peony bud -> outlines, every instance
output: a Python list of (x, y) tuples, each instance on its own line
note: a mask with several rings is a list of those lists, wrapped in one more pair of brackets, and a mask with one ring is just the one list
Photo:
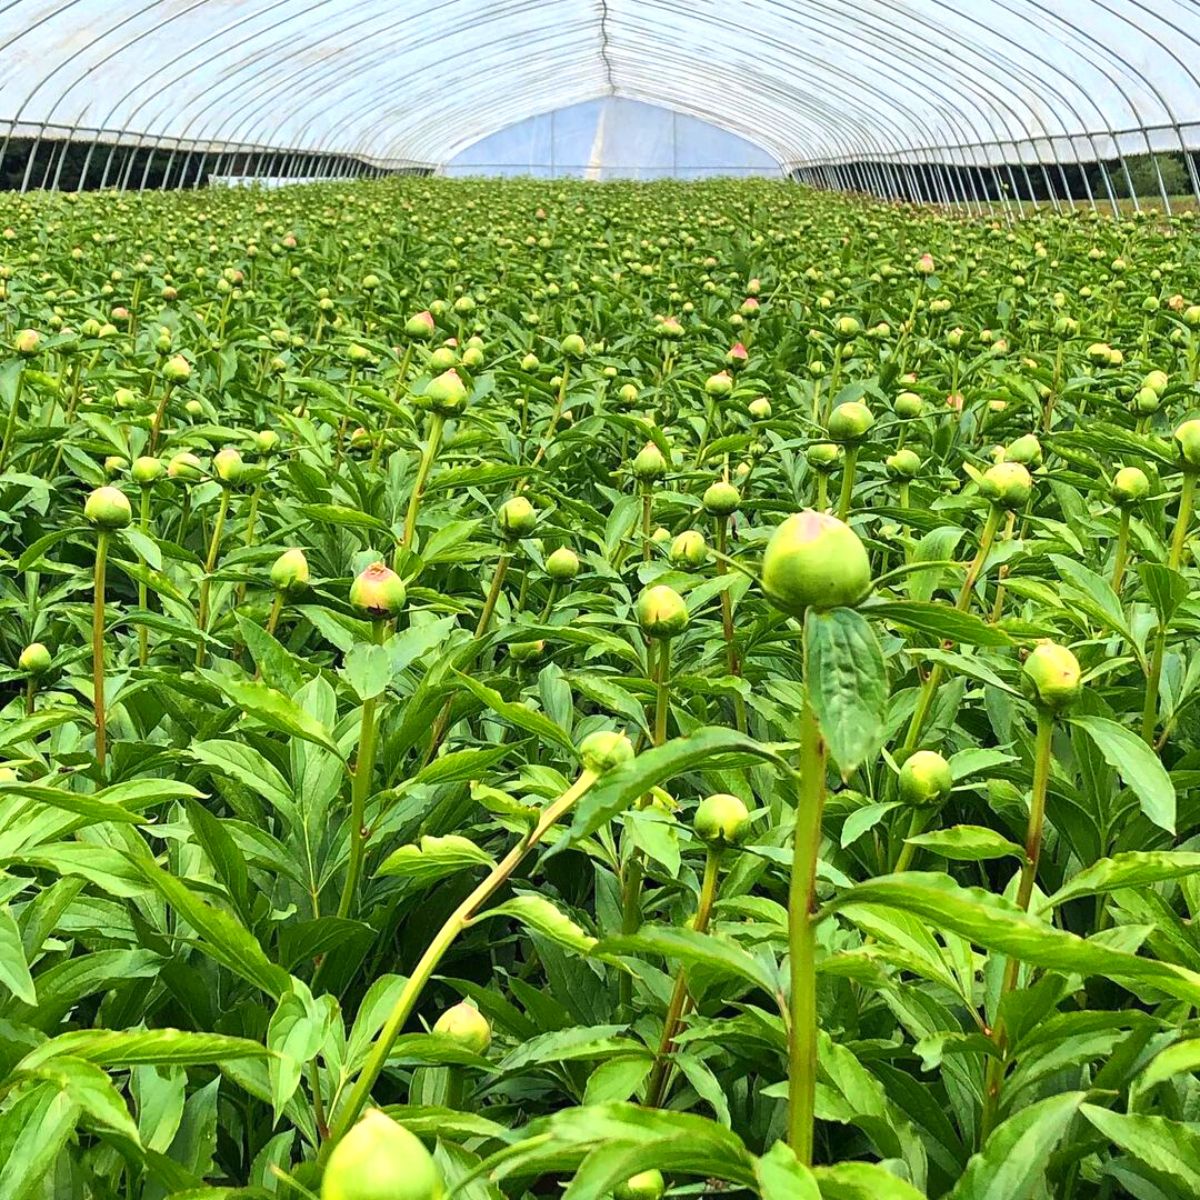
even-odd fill
[(386, 620), (395, 618), (402, 612), (407, 598), (405, 585), (398, 575), (382, 561), (377, 561), (369, 566), (355, 578), (350, 588), (349, 599), (352, 606), (361, 613), (373, 620)]
[(618, 767), (631, 760), (634, 756), (633, 744), (624, 733), (600, 730), (590, 734), (581, 742), (580, 755), (584, 769), (594, 774), (600, 775)]
[(20, 669), (34, 676), (40, 676), (49, 670), (52, 664), (52, 656), (48, 648), (42, 642), (33, 642), (24, 648), (19, 657), (18, 664)]
[(442, 1013), (433, 1027), (433, 1032), (451, 1038), (464, 1048), (477, 1055), (485, 1053), (491, 1043), (492, 1031), (489, 1021), (474, 1005), (464, 1002), (453, 1006)]
[(1019, 463), (1005, 461), (990, 467), (983, 475), (980, 489), (982, 494), (998, 507), (1008, 510), (1013, 510), (1023, 507), (1028, 501), (1032, 492), (1032, 480), (1026, 467)]
[(1038, 706), (1057, 713), (1072, 703), (1082, 694), (1081, 670), (1075, 655), (1066, 647), (1047, 641), (1038, 644), (1025, 661), (1022, 679), (1023, 690)]
[(844, 606), (853, 608), (869, 594), (872, 584), (868, 555), (858, 535), (847, 525), (835, 517), (806, 509), (786, 519), (773, 533), (765, 550), (762, 568), (762, 584), (769, 598), (782, 610), (798, 616), (810, 607), (821, 610)]
[(675, 537), (671, 544), (668, 557), (673, 566), (684, 568), (696, 568), (707, 562), (708, 550), (704, 535), (696, 530), (686, 530)]
[(579, 558), (573, 550), (564, 546), (557, 549), (548, 557), (545, 564), (547, 573), (552, 580), (559, 583), (570, 582), (576, 577), (580, 568)]
[(740, 505), (741, 497), (737, 487), (727, 482), (718, 480), (709, 486), (705, 491), (702, 498), (702, 504), (706, 513), (712, 516), (724, 517), (736, 512)]
[(531, 534), (536, 526), (537, 515), (529, 500), (521, 495), (506, 500), (500, 507), (497, 513), (497, 523), (502, 537), (509, 542), (516, 541)]
[(642, 631), (647, 637), (666, 640), (677, 636), (687, 628), (689, 616), (685, 601), (672, 587), (659, 584), (646, 589), (639, 596), (636, 607), (637, 618)]
[(85, 502), (84, 513), (85, 519), (100, 530), (111, 531), (125, 528), (130, 524), (132, 517), (130, 502), (123, 492), (112, 486), (104, 486), (94, 490)]
[(1110, 494), (1114, 503), (1123, 507), (1139, 502), (1149, 494), (1151, 481), (1139, 467), (1129, 466), (1118, 470), (1111, 485)]
[(298, 548), (292, 548), (285, 551), (279, 556), (271, 567), (270, 578), (272, 586), (285, 597), (290, 598), (303, 593), (308, 588), (310, 577), (309, 566), (304, 552)]
[(922, 750), (914, 753), (904, 762), (899, 774), (899, 795), (902, 802), (915, 807), (939, 806), (949, 797), (954, 782), (949, 764), (942, 755), (934, 751)]
[(750, 815), (743, 801), (733, 794), (719, 793), (707, 797), (699, 804), (693, 819), (693, 830), (698, 838), (714, 849), (740, 845), (745, 839), (749, 831)]
[(370, 1109), (336, 1145), (325, 1168), (321, 1186), (321, 1200), (444, 1200), (446, 1189), (439, 1167), (421, 1141), (397, 1122), (379, 1110)]

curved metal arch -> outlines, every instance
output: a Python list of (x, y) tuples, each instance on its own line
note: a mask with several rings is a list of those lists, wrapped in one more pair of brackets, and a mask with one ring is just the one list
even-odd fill
[[(252, 122), (260, 122), (263, 113), (269, 114), (276, 111), (276, 92), (281, 88), (293, 86), (294, 80), (286, 79), (271, 82), (267, 91), (256, 98), (257, 106), (247, 119)], [(469, 59), (481, 75), (485, 74), (491, 59), (486, 52), (481, 58), (478, 47), (468, 46), (442, 58), (440, 62), (455, 62), (459, 57)], [(327, 75), (332, 81), (332, 89), (323, 93), (327, 98), (336, 88), (338, 82), (344, 80), (344, 74), (336, 65), (324, 64), (320, 73), (305, 80), (305, 86), (323, 86)], [(364, 65), (366, 73), (379, 67), (386, 67), (395, 61), (394, 48), (384, 44)], [(565, 47), (569, 52), (565, 59), (572, 66), (577, 61), (587, 61), (586, 57), (580, 57), (572, 45)], [(345, 86), (351, 88), (365, 84), (367, 76), (364, 72), (352, 80), (345, 80)], [(563, 30), (546, 31), (550, 44), (554, 45), (562, 40)], [(531, 49), (537, 49), (542, 44), (535, 38), (531, 39), (527, 36), (522, 44)], [(499, 8), (522, 7), (522, 0), (505, 0)], [(279, 137), (280, 123), (268, 140)], [(431, 44), (441, 39), (441, 34), (430, 37)], [(354, 112), (348, 120), (359, 118), (360, 114)], [(251, 124), (248, 128), (257, 129), (261, 125)], [(497, 48), (495, 53), (504, 54), (504, 50)], [(439, 107), (438, 111), (445, 115), (445, 110)], [(244, 119), (239, 112), (237, 120)], [(492, 87), (496, 81), (492, 76)]]
[[(217, 125), (207, 132), (208, 139), (220, 141), (232, 121), (236, 129), (243, 120), (257, 121), (263, 112), (278, 111), (279, 92), (301, 85), (307, 88), (322, 88), (327, 77), (336, 80), (345, 78), (350, 86), (362, 86), (365, 82), (360, 72), (349, 78), (343, 62), (335, 60), (312, 64), (307, 63), (286, 72), (293, 57), (288, 55), (262, 73), (256, 83), (252, 96), (236, 109), (221, 116)], [(369, 15), (337, 30), (339, 36), (367, 36), (362, 32), (372, 22), (388, 16), (387, 12), (374, 11)], [(378, 38), (391, 34), (420, 17), (410, 11), (402, 17), (372, 32), (371, 37)], [(502, 17), (527, 6), (521, 0), (502, 0), (484, 11), (484, 15), (496, 14)], [(395, 62), (395, 47), (389, 43), (374, 50), (374, 57), (367, 60), (371, 64)], [(415, 44), (419, 46), (434, 44), (445, 36), (445, 29), (429, 30), (428, 37)], [(218, 96), (208, 105), (208, 111), (218, 108), (222, 97)], [(237, 79), (223, 80), (227, 90), (238, 86)], [(281, 78), (271, 73), (281, 67), (286, 73)], [(444, 7), (452, 6), (460, 0), (450, 0)], [(327, 99), (328, 91), (321, 91), (323, 98)], [(477, 21), (480, 15), (477, 9), (474, 15)]]
[[(773, 74), (757, 77), (757, 86), (764, 92), (771, 92), (780, 98), (781, 107), (813, 111), (811, 98), (805, 94), (784, 90), (785, 82)], [(681, 57), (676, 47), (663, 44), (654, 47), (654, 52), (664, 61), (668, 59), (687, 69), (682, 74), (686, 77), (701, 77), (706, 67), (711, 75), (711, 64), (698, 63), (693, 59)], [(848, 102), (854, 98), (851, 89), (836, 89), (847, 102), (846, 109), (825, 108), (815, 110), (822, 113), (825, 122), (847, 120), (854, 107)], [(420, 141), (422, 125), (408, 130), (405, 134), (410, 150), (419, 155), (435, 153), (435, 144), (427, 145)], [(754, 127), (729, 123), (726, 117), (724, 124), (730, 131), (762, 142), (761, 135), (756, 136)], [(684, 111), (675, 92), (656, 91), (657, 102)], [(494, 125), (494, 120), (489, 120), (484, 126), (463, 134), (460, 143), (468, 144), (491, 131), (488, 127)], [(704, 108), (693, 114), (712, 121), (714, 115), (728, 113), (728, 104), (717, 110)], [(618, 43), (610, 39), (610, 54), (615, 57), (620, 48)], [(444, 120), (440, 119), (426, 123), (436, 128), (444, 127)], [(884, 99), (884, 95), (868, 84), (864, 87)], [(804, 145), (800, 143), (784, 149), (800, 150)], [(778, 121), (778, 117), (768, 113), (766, 119)], [(861, 81), (857, 81), (861, 92), (864, 88)], [(748, 103), (744, 96), (739, 103)]]
[[(469, 58), (476, 75), (486, 78), (486, 87), (493, 90), (496, 86), (495, 76), (488, 76), (487, 67), (490, 63), (490, 58), (481, 64), (477, 48), (467, 48), (447, 57), (443, 56), (442, 62), (451, 61), (458, 57)], [(573, 91), (564, 92), (555, 104), (549, 107), (562, 107), (572, 102), (581, 95), (577, 88)], [(756, 136), (757, 131), (748, 127), (731, 128), (726, 120), (726, 125), (731, 131), (762, 143), (761, 135)], [(422, 159), (422, 153), (420, 149), (412, 144), (405, 147), (408, 152), (407, 157)], [(438, 108), (437, 121), (444, 126), (448, 120), (444, 108)], [(465, 89), (459, 88), (456, 93), (456, 99), (461, 100), (465, 93)], [(391, 56), (391, 52), (385, 49), (381, 54), (386, 62)], [(269, 96), (263, 101), (267, 106), (274, 102)], [(360, 143), (357, 148), (364, 153), (367, 148)], [(522, 44), (528, 49), (528, 38)], [(504, 51), (498, 49), (497, 53), (503, 55)], [(472, 137), (464, 140), (478, 140)], [(539, 62), (539, 69), (543, 66)]]
[[(842, 32), (840, 28), (818, 18), (805, 9), (805, 16), (822, 35), (839, 44), (843, 43)], [(767, 5), (772, 8), (774, 16), (795, 25), (809, 33), (809, 26), (795, 20), (794, 7), (766, 0)], [(868, 59), (886, 70), (891, 66), (887, 56), (871, 54)], [(958, 124), (954, 111), (948, 114), (939, 104), (935, 106), (952, 128), (956, 128)], [(966, 119), (969, 126), (974, 129), (974, 122), (968, 115)], [(965, 143), (968, 139), (959, 132), (959, 141)], [(969, 206), (970, 200), (965, 191), (961, 194)], [(952, 178), (947, 173), (946, 181), (951, 181), (950, 186), (953, 187)], [(980, 204), (977, 192), (974, 197), (976, 204)], [(819, 11), (826, 12), (830, 10), (818, 6)], [(976, 129), (976, 137), (981, 136)], [(866, 34), (864, 29), (859, 32)], [(963, 183), (959, 180), (960, 188)]]
[[(294, 46), (288, 51), (283, 51), (278, 41), (272, 41), (258, 49), (238, 64), (238, 74), (222, 75), (215, 79), (192, 100), (192, 104), (214, 91), (220, 93), (190, 116), (180, 136), (184, 138), (191, 137), (192, 126), (201, 121), (225, 99), (228, 90), (245, 86), (239, 75), (254, 68), (262, 58), (278, 57), (280, 62), (271, 64), (269, 70), (285, 65), (295, 57)], [(372, 21), (388, 15), (379, 11), (378, 0), (363, 0), (345, 12), (354, 12), (366, 7), (368, 15), (347, 25), (323, 33), (325, 39), (346, 34), (358, 34)], [(262, 36), (264, 31), (256, 31), (252, 35), (238, 40), (233, 47), (223, 46), (197, 65), (204, 66), (227, 58), (231, 49), (235, 50)], [(146, 106), (160, 99), (169, 104), (170, 88), (182, 77), (178, 75), (139, 103), (129, 116), (135, 116)], [(300, 10), (289, 21), (306, 16), (316, 9), (327, 6), (333, 0), (316, 0), (315, 4)], [(393, 28), (417, 19), (415, 14), (409, 13), (393, 24)], [(215, 142), (217, 137), (204, 138), (203, 128), (195, 133), (195, 140)], [(252, 86), (261, 86), (265, 80), (261, 74)], [(157, 118), (156, 114), (147, 120), (150, 125)], [(307, 63), (300, 73), (314, 65)]]
[[(820, 35), (840, 44), (850, 44), (850, 40), (837, 26), (816, 20), (805, 10), (771, 0), (764, 0), (771, 11), (773, 28), (781, 22), (795, 26), (806, 34), (811, 34), (815, 28)], [(831, 63), (765, 31), (755, 31), (753, 37), (756, 42), (770, 45), (783, 54), (816, 64), (823, 70), (833, 69)], [(868, 57), (876, 66), (880, 74), (891, 78), (895, 76), (895, 55), (890, 58), (873, 54)], [(663, 0), (652, 0), (645, 7), (666, 12), (677, 18), (686, 15), (689, 10)], [(717, 14), (707, 10), (691, 10), (691, 18), (725, 30), (729, 27), (726, 22), (717, 26)], [(875, 89), (875, 94), (887, 97), (888, 104), (895, 104), (894, 96)], [(938, 96), (942, 95), (941, 80), (925, 80), (937, 88)], [(853, 78), (853, 73), (844, 70), (838, 72), (842, 77)], [(801, 11), (810, 23), (797, 19)]]
[[(864, 91), (877, 97), (879, 101), (905, 116), (932, 143), (935, 139), (933, 129), (919, 112), (874, 85), (854, 76), (848, 71), (837, 68), (812, 55), (797, 50), (789, 44), (765, 35), (755, 37), (760, 45), (767, 45), (780, 54), (781, 59), (775, 61), (786, 63), (788, 57), (794, 57), (830, 72), (840, 81), (846, 81), (846, 87), (837, 89), (847, 106), (842, 115), (855, 111), (851, 102)], [(660, 0), (651, 0), (647, 7), (659, 9), (678, 16), (679, 10)], [(785, 94), (789, 103), (800, 103), (800, 95), (790, 90)], [(704, 67), (703, 63), (689, 64), (693, 74), (701, 75)], [(663, 44), (653, 45), (652, 55), (661, 55), (664, 49)], [(869, 128), (878, 129), (879, 125), (870, 123)], [(700, 14), (693, 14), (695, 20)]]
[[(988, 5), (953, 5), (954, 20), (936, 24), (943, 0), (871, 8), (851, 0), (749, 0), (734, 18), (718, 5), (671, 0), (597, 0), (574, 26), (560, 22), (565, 5), (520, 4), (528, 19), (506, 32), (506, 3), (474, 10), (462, 0), (415, 6), (347, 0), (328, 21), (321, 12), (337, 0), (245, 0), (212, 30), (197, 16), (206, 0), (112, 0), (92, 37), (72, 43), (55, 59), (52, 43), (66, 35), (77, 0), (68, 0), (38, 14), (0, 46), (47, 47), (48, 70), (20, 66), (21, 98), (2, 142), (7, 147), (27, 112), (34, 108), (34, 152), (26, 159), (26, 183), (32, 178), (38, 141), (92, 78), (100, 86), (117, 77), (121, 97), (108, 110), (136, 144), (123, 169), (127, 182), (137, 150), (147, 145), (182, 150), (187, 138), (165, 134), (175, 116), (228, 155), (289, 141), (299, 153), (376, 155), (383, 149), (410, 160), (418, 148), (434, 159), (494, 131), (499, 110), (526, 117), (530, 103), (568, 105), (602, 74), (611, 93), (636, 95), (709, 121), (766, 148), (782, 161), (826, 161), (844, 178), (837, 161), (876, 152), (923, 174), (952, 199), (955, 181), (945, 163), (995, 170), (1011, 142), (1021, 169), (1062, 168), (1087, 145), (1101, 162), (1097, 138), (1115, 138), (1118, 157), (1132, 134), (1154, 155), (1148, 124), (1174, 129), (1199, 192), (1200, 183), (1180, 126), (1200, 124), (1183, 95), (1134, 63), (1129, 45), (1153, 62), (1174, 63), (1200, 90), (1200, 77), (1176, 46), (1200, 47), (1200, 31), (1185, 29), (1186, 6), (1163, 11), (1140, 0), (1073, 0), (1070, 7), (1045, 0), (989, 0)], [(451, 82), (475, 67), (483, 77), (435, 98), (435, 113), (411, 113), (412, 82), (389, 86), (388, 73), (430, 67), (426, 52), (437, 38), (470, 46), (449, 56)], [(314, 13), (311, 30), (287, 43), (263, 20), (277, 11), (287, 27)], [(531, 43), (549, 48), (559, 80), (546, 80), (527, 59)], [(203, 37), (173, 52), (169, 27), (188, 18)], [(386, 97), (384, 112), (351, 111), (355, 90)], [(406, 42), (398, 31), (416, 15), (435, 34)], [(384, 36), (386, 46), (336, 38), (354, 28)], [(327, 62), (295, 64), (297, 40), (314, 55), (329, 49)], [(757, 94), (729, 105), (729, 89), (748, 78)], [(247, 47), (255, 48), (210, 82), (210, 68)], [(198, 82), (181, 103), (175, 86), (193, 72)], [(169, 53), (165, 55), (136, 52), (156, 38)], [(1058, 49), (1055, 62), (1041, 52), (1049, 35)], [(705, 56), (698, 53), (704, 30), (713, 30)], [(0, 13), (19, 13), (22, 0), (10, 0)], [(83, 127), (87, 107), (64, 129)], [(1091, 87), (1071, 81), (1071, 63)], [(904, 86), (922, 79), (919, 98)], [(819, 38), (827, 58), (809, 48)], [(100, 121), (97, 143), (110, 133)]]
[[(155, 66), (155, 74), (163, 70), (168, 70), (192, 55), (200, 47), (223, 38), (231, 29), (258, 19), (277, 8), (290, 4), (293, 0), (272, 0), (265, 8), (257, 9), (230, 25), (189, 46), (164, 64)], [(144, 87), (152, 76), (140, 76), (111, 105), (105, 117), (100, 120), (99, 129), (104, 130), (113, 119), (117, 111), (140, 89)], [(153, 98), (170, 91), (178, 82), (198, 66), (202, 66), (223, 56), (229, 52), (230, 47), (223, 47), (220, 51), (161, 83)], [(313, 4), (288, 19), (297, 19), (312, 11), (328, 4), (332, 0), (314, 0)], [(257, 31), (253, 36), (257, 37), (264, 33), (269, 35), (271, 31)], [(140, 109), (140, 104), (130, 115), (135, 118)], [(235, 48), (250, 39), (244, 39), (233, 44)], [(92, 157), (89, 149), (88, 162)], [(139, 137), (139, 147), (143, 140)]]
[[(758, 129), (747, 123), (729, 121), (727, 106), (713, 107), (700, 103), (692, 96), (680, 96), (673, 92), (669, 98), (660, 93), (659, 102), (680, 112), (708, 121), (729, 132), (749, 139), (769, 150), (781, 161), (789, 143), (773, 139), (763, 139)], [(395, 145), (404, 147), (414, 154), (425, 155), (444, 161), (447, 157), (445, 136), (439, 132), (439, 121), (431, 119), (411, 127), (398, 134)], [(497, 119), (506, 124), (510, 111), (514, 117), (520, 115), (527, 93), (523, 92), (510, 98), (507, 105), (493, 108), (483, 128), (463, 128), (453, 145), (466, 146), (493, 132)], [(800, 117), (799, 112), (807, 111), (798, 107), (782, 123), (793, 138), (803, 137), (810, 140), (822, 127)], [(487, 89), (485, 85), (472, 91), (467, 90), (462, 97), (466, 109), (476, 109), (476, 93)], [(774, 111), (756, 100), (747, 104), (747, 110), (763, 117)], [(764, 82), (762, 90), (767, 91), (770, 85)], [(616, 94), (622, 94), (619, 86)]]

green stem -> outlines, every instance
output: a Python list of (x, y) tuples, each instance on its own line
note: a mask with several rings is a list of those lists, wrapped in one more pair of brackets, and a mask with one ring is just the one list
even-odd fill
[[(486, 635), (499, 597), (511, 557), (511, 550), (506, 547), (499, 559), (490, 589), (475, 629), (474, 637), (477, 641)], [(431, 732), (430, 742), (423, 762), (424, 766), (433, 760), (447, 732), (453, 704), (453, 696), (448, 696), (439, 712)], [(463, 664), (463, 670), (469, 670), (473, 662)]]
[(1111, 585), (1114, 592), (1119, 596), (1122, 586), (1128, 558), (1128, 551), (1130, 520), (1130, 510), (1122, 509), (1120, 516), (1116, 551)]
[(788, 1118), (788, 1143), (804, 1166), (812, 1165), (814, 1143), (815, 1089), (817, 1072), (816, 931), (813, 916), (817, 866), (826, 783), (826, 747), (814, 712), (806, 697), (801, 715), (800, 772), (793, 861), (788, 904), (789, 940), (790, 998)]
[(31, 673), (26, 680), (25, 689), (25, 711), (27, 716), (31, 716), (35, 713), (36, 694), (37, 686), (36, 679)]
[(95, 725), (95, 758), (102, 773), (105, 767), (106, 750), (105, 666), (104, 661), (105, 603), (106, 567), (110, 536), (108, 530), (100, 530), (97, 536), (94, 571), (93, 631), (92, 647), (93, 661), (93, 701)]
[[(211, 578), (215, 570), (219, 555), (222, 536), (232, 494), (231, 489), (223, 487), (216, 518), (212, 531), (200, 589), (198, 609), (198, 628), (201, 634), (207, 632)], [(197, 648), (196, 667), (203, 665), (205, 651), (205, 642), (201, 640)]]
[(406, 515), (401, 545), (402, 549), (408, 549), (412, 542), (419, 509), (425, 486), (435, 458), (440, 446), (444, 428), (444, 417), (438, 413), (432, 413), (430, 419), (428, 433), (410, 498)]
[(908, 833), (893, 868), (893, 873), (901, 873), (909, 869), (917, 851), (917, 846), (910, 841), (921, 834), (927, 825), (932, 814), (932, 810), (927, 808), (914, 808), (910, 820)]
[(149, 452), (152, 455), (156, 453), (161, 426), (172, 390), (172, 384), (166, 383), (152, 420), (150, 433)]
[[(355, 900), (365, 851), (365, 811), (373, 774), (377, 740), (377, 696), (363, 699), (357, 755), (352, 777), (351, 798), (349, 863), (337, 914), (338, 918), (347, 919)], [(385, 621), (372, 621), (372, 641), (377, 645), (381, 644)]]
[(837, 515), (839, 520), (846, 521), (850, 513), (857, 458), (859, 453), (859, 447), (855, 442), (846, 447), (844, 458), (844, 466)]
[[(1018, 887), (1017, 904), (1023, 911), (1028, 911), (1035, 882), (1043, 838), (1045, 808), (1052, 754), (1053, 714), (1048, 710), (1038, 707), (1030, 812), (1027, 827), (1025, 857)], [(992, 1035), (1000, 1056), (988, 1059), (980, 1134), (981, 1145), (994, 1127), (998, 1116), (1000, 1095), (1006, 1070), (1007, 1032), (999, 1009), (1004, 999), (1016, 986), (1019, 976), (1020, 960), (1011, 956), (1006, 962), (997, 1007), (997, 1019)]]
[[(140, 500), (139, 527), (142, 534), (148, 536), (150, 517), (150, 509), (151, 487), (142, 487)], [(148, 627), (143, 621), (139, 628), (139, 665), (144, 667), (148, 660)], [(143, 579), (138, 582), (138, 605), (144, 611), (148, 606), (148, 585)]]
[(652, 484), (642, 484), (642, 537), (643, 559), (648, 564), (651, 560), (653, 507), (653, 495)]
[(273, 601), (266, 625), (265, 629), (269, 635), (274, 636), (282, 611), (284, 604), (284, 596), (282, 592), (277, 592)]
[[(736, 647), (732, 609), (732, 595), (726, 588), (721, 594), (721, 609), (723, 636), (726, 648), (727, 666), (730, 676), (741, 677), (741, 666)], [(727, 555), (728, 517), (723, 516), (715, 517), (716, 531), (716, 570), (718, 575), (725, 575), (728, 569), (726, 561)], [(739, 731), (744, 734), (747, 729), (747, 716), (743, 696), (734, 692), (735, 723)]]
[[(977, 580), (989, 554), (998, 528), (1002, 511), (999, 507), (991, 505), (981, 536), (977, 553), (967, 571), (956, 604), (958, 611), (966, 612)], [(920, 693), (901, 752), (901, 762), (916, 748), (942, 675), (942, 665), (936, 662), (931, 668)]]
[(487, 632), (502, 589), (503, 584), (512, 556), (510, 550), (506, 547), (499, 558), (492, 582), (477, 624), (474, 635), (476, 640), (482, 638)]
[[(1151, 747), (1155, 746), (1155, 728), (1157, 720), (1160, 684), (1168, 630), (1161, 622), (1155, 632), (1143, 708), (1142, 737)], [(1180, 569), (1191, 519), (1196, 478), (1196, 473), (1189, 470), (1184, 473), (1180, 500), (1167, 565), (1176, 572)]]
[(828, 507), (828, 476), (823, 470), (817, 473), (817, 493), (815, 507), (818, 512), (825, 512)]
[(654, 735), (654, 746), (662, 746), (667, 739), (667, 727), (669, 711), (670, 685), (670, 641), (664, 637), (659, 643), (656, 677), (656, 693)]
[(10, 407), (2, 444), (0, 444), (0, 472), (4, 471), (8, 464), (9, 456), (18, 418), (20, 403), (23, 392), (25, 377), (25, 370), (23, 365), (17, 377), (12, 403)]
[[(654, 1067), (648, 1081), (645, 1100), (649, 1107), (661, 1107), (667, 1083), (671, 1055), (688, 996), (686, 972), (681, 969), (677, 976), (668, 1007)], [(717, 892), (721, 851), (710, 847), (708, 851), (697, 910), (692, 925), (693, 931), (703, 934), (707, 930)]]
[(321, 1152), (320, 1161), (323, 1167), (334, 1147), (357, 1120), (387, 1062), (391, 1049), (426, 985), (449, 948), (487, 900), (502, 886), (553, 825), (565, 815), (597, 779), (595, 772), (584, 769), (574, 783), (546, 809), (533, 831), (514, 847), (448, 918), (416, 964), (372, 1047), (365, 1064), (344, 1104), (340, 1107)]

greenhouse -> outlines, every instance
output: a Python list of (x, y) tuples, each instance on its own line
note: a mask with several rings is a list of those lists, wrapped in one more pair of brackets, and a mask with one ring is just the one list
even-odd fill
[(1183, 0), (6, 0), (0, 22), (0, 1200), (1196, 1200), (1200, 1170), (1200, 3)]

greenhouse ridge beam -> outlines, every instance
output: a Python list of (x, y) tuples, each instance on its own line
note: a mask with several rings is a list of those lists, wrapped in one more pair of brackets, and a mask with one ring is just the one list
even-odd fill
[[(643, 100), (717, 125), (766, 149), (785, 169), (889, 195), (902, 177), (906, 187), (976, 212), (1013, 189), (1057, 204), (1072, 170), (1095, 205), (1086, 166), (1115, 162), (1126, 191), (1133, 191), (1128, 157), (1151, 156), (1163, 205), (1172, 203), (1155, 155), (1182, 155), (1192, 189), (1200, 196), (1200, 74), (1190, 63), (1200, 50), (1200, 6), (1185, 0), (986, 0), (964, 5), (937, 0), (545, 0), (245, 0), (233, 6), (196, 0), (18, 0), (0, 9), (0, 163), (21, 142), (21, 187), (59, 184), (67, 157), (64, 141), (87, 144), (87, 159), (76, 185), (145, 186), (158, 155), (169, 162), (160, 183), (238, 159), (278, 171), (318, 163), (330, 176), (380, 170), (433, 169), (490, 134), (529, 116), (605, 95)], [(1100, 198), (1116, 205), (1113, 183), (1105, 167)]]

